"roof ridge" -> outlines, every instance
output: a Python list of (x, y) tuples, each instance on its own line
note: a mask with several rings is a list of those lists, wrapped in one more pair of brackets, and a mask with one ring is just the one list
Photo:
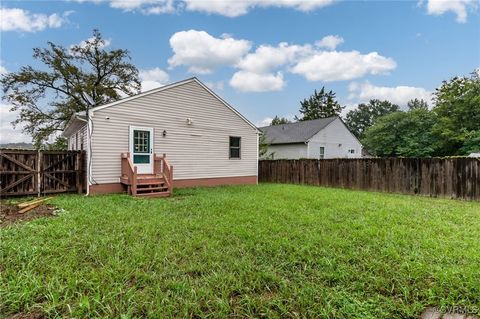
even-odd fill
[(269, 127), (274, 127), (284, 125), (290, 125), (295, 124), (306, 123), (319, 120), (322, 120), (335, 118), (339, 118), (339, 116), (331, 116), (329, 117), (319, 118), (310, 120), (302, 121), (293, 122), (280, 124), (270, 125), (264, 126), (260, 128), (264, 128)]
[(315, 119), (313, 120), (301, 121), (293, 123), (284, 124), (269, 126), (260, 128), (266, 136), (269, 143), (272, 144), (299, 143), (308, 141), (313, 136), (340, 118), (337, 116), (331, 116), (333, 117)]

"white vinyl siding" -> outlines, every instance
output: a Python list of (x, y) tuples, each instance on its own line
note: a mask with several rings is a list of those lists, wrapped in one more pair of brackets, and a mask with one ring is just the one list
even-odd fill
[[(324, 159), (333, 158), (360, 158), (362, 146), (356, 138), (352, 135), (348, 129), (340, 119), (336, 119), (326, 127), (311, 138), (308, 144), (308, 157), (317, 159), (320, 158), (320, 147), (324, 147)], [(354, 153), (349, 152), (354, 149)]]
[[(267, 153), (268, 158), (279, 159), (294, 159), (307, 158), (307, 154), (308, 149), (306, 144), (302, 143), (298, 143), (296, 144), (289, 144), (273, 145), (269, 145)], [(273, 156), (269, 155), (273, 153)]]
[[(129, 126), (153, 127), (154, 131), (153, 144), (155, 153), (160, 154), (165, 153), (170, 164), (174, 166), (174, 180), (187, 179), (245, 176), (257, 176), (257, 131), (194, 80), (168, 89), (137, 98), (109, 107), (97, 110), (93, 113), (92, 154), (92, 176), (96, 183), (118, 183), (121, 172), (120, 153), (129, 151)], [(229, 159), (229, 136), (241, 136), (241, 159), (233, 161)], [(187, 119), (193, 122), (189, 125)], [(166, 136), (162, 137), (165, 130)]]
[(87, 128), (86, 124), (83, 126), (77, 131), (70, 136), (68, 137), (67, 142), (68, 144), (67, 149), (70, 150), (82, 150), (82, 142), (83, 144), (83, 150), (86, 150), (87, 146)]

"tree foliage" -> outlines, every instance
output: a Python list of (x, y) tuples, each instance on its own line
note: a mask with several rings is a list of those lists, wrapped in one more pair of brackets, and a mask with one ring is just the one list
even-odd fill
[(393, 157), (397, 156), (410, 157), (426, 157), (435, 155), (438, 142), (436, 135), (431, 131), (436, 122), (436, 116), (434, 113), (424, 109), (415, 109), (407, 112), (398, 111), (378, 118), (377, 122), (371, 127), (366, 130), (365, 135), (362, 141), (364, 145), (371, 154), (384, 157), (384, 156)]
[(477, 131), (472, 131), (466, 134), (466, 136), (462, 147), (460, 151), (463, 155), (467, 155), (471, 153), (480, 153), (480, 130), (475, 130)]
[(130, 61), (130, 57), (127, 50), (118, 49), (109, 51), (105, 50), (106, 43), (98, 30), (94, 30), (92, 38), (72, 47), (68, 48), (49, 42), (46, 48), (33, 48), (33, 57), (45, 66), (43, 70), (30, 66), (22, 66), (19, 71), (4, 75), (0, 81), (2, 85), (4, 94), (3, 98), (13, 105), (11, 111), (19, 111), (19, 118), (12, 124), (17, 125), (22, 124), (24, 132), (32, 136), (34, 143), (37, 147), (54, 137), (63, 130), (67, 122), (75, 112), (84, 111), (89, 106), (105, 104), (119, 99), (122, 95), (132, 95), (140, 92), (140, 84), (137, 68)]
[(465, 143), (472, 143), (471, 136), (475, 136), (480, 130), (480, 78), (478, 70), (469, 76), (460, 77), (456, 77), (448, 81), (444, 81), (440, 87), (436, 90), (434, 99), (435, 103), (433, 111), (440, 118), (433, 129), (434, 133), (438, 135), (440, 140), (439, 148), (441, 151), (441, 155), (466, 155), (466, 148), (480, 148), (480, 145), (474, 145), (464, 148)]
[(281, 117), (275, 116), (271, 122), (270, 126), (271, 125), (278, 125), (291, 123), (291, 121), (284, 117)]
[(419, 109), (428, 110), (428, 104), (425, 100), (416, 98), (411, 100), (407, 103), (407, 106), (409, 110), (414, 110)]
[(315, 89), (314, 94), (300, 102), (301, 106), (299, 111), (302, 116), (294, 118), (298, 121), (303, 121), (316, 119), (321, 118), (325, 118), (335, 116), (339, 116), (343, 108), (336, 99), (336, 94), (332, 91), (326, 92), (324, 87), (318, 92)]
[(430, 111), (425, 101), (416, 99), (408, 103), (409, 110), (405, 112), (397, 112), (377, 118), (377, 122), (365, 132), (362, 142), (371, 153), (378, 156), (404, 156), (409, 157), (466, 155), (470, 153), (480, 151), (480, 77), (478, 71), (468, 76), (454, 78), (448, 81), (444, 81), (440, 87), (436, 89), (434, 100), (435, 106)]
[(259, 158), (265, 158), (268, 152), (268, 146), (265, 134), (263, 133), (262, 132), (259, 136), (259, 142), (258, 146), (259, 148), (258, 152), (259, 154)]
[(350, 130), (357, 138), (362, 139), (366, 130), (370, 127), (375, 124), (376, 120), (380, 117), (395, 112), (399, 111), (399, 106), (390, 102), (385, 100), (383, 101), (376, 99), (371, 99), (368, 103), (364, 104), (359, 104), (357, 108), (348, 112), (345, 119), (345, 123)]

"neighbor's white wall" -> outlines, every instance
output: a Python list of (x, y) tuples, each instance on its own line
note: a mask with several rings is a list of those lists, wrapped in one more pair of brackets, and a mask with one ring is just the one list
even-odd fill
[(74, 133), (70, 136), (68, 137), (67, 142), (67, 149), (70, 150), (81, 150), (81, 149), (82, 137), (83, 139), (83, 150), (87, 150), (87, 133), (86, 128), (87, 130), (87, 126), (86, 124), (81, 127)]
[[(93, 116), (92, 151), (92, 176), (96, 183), (118, 183), (121, 173), (120, 153), (129, 151), (129, 125), (154, 128), (154, 152), (160, 154), (166, 153), (170, 164), (174, 166), (174, 180), (188, 179), (243, 176), (256, 176), (258, 156), (257, 141), (258, 137), (255, 129), (222, 103), (196, 82), (187, 83), (109, 107), (95, 111)], [(229, 159), (229, 136), (241, 136), (241, 159)], [(187, 118), (193, 119), (193, 125), (187, 125)], [(164, 129), (167, 133), (165, 138), (161, 135)]]
[[(308, 144), (308, 157), (318, 159), (320, 154), (320, 148), (321, 146), (325, 147), (325, 158), (360, 158), (361, 154), (362, 146), (359, 142), (350, 132), (340, 119), (336, 119), (326, 127), (311, 138)], [(347, 153), (349, 149), (354, 149), (356, 153), (352, 154)]]
[(274, 153), (273, 159), (292, 159), (307, 158), (308, 152), (307, 145), (303, 143), (299, 143), (297, 144), (290, 144), (274, 145), (270, 145), (268, 148), (267, 156)]

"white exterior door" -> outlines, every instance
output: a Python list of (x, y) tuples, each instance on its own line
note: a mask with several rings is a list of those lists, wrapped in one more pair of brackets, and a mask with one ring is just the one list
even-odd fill
[(129, 144), (130, 152), (133, 164), (137, 167), (137, 172), (140, 174), (149, 174), (153, 173), (153, 132), (153, 128), (147, 127), (142, 127), (130, 126), (130, 140)]

